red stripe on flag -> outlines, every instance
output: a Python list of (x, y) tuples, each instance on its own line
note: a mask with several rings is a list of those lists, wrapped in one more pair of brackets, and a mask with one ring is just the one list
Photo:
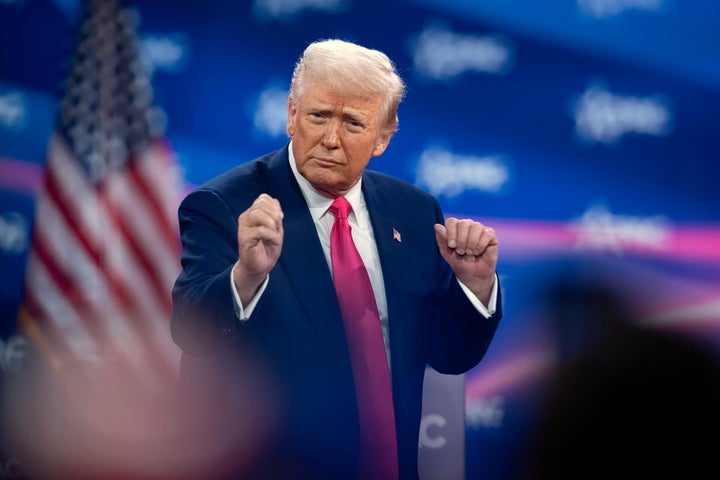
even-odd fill
[[(163, 199), (156, 194), (159, 190), (157, 186), (150, 184), (139, 169), (141, 162), (148, 160), (152, 160), (154, 164), (159, 165), (170, 175), (168, 160), (168, 155), (167, 146), (156, 141), (150, 146), (150, 151), (153, 156), (153, 159), (147, 159), (141, 158), (130, 162), (129, 173), (137, 187), (143, 194), (143, 199), (152, 213), (163, 233), (164, 240), (168, 246), (176, 245), (176, 252), (180, 253), (179, 233), (176, 222), (172, 223), (167, 214), (167, 209), (168, 205), (163, 205)], [(172, 208), (173, 213), (176, 208)]]
[[(145, 252), (138, 243), (136, 233), (129, 227), (128, 222), (118, 208), (110, 203), (106, 195), (101, 195), (101, 199), (109, 216), (112, 221), (118, 228), (129, 248), (129, 251), (139, 263), (143, 270), (143, 274), (150, 282), (153, 288), (155, 296), (162, 304), (166, 312), (170, 313), (172, 306), (168, 293), (167, 286), (162, 284), (162, 280), (149, 257), (149, 252)], [(123, 304), (128, 304), (130, 299), (127, 291), (118, 284), (117, 286), (119, 294), (123, 300)]]

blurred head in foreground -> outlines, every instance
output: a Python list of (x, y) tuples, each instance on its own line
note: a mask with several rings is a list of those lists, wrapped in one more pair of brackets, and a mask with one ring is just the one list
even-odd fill
[(615, 478), (619, 475), (636, 475), (640, 478), (656, 478), (674, 474), (679, 478), (707, 478), (708, 472), (716, 471), (715, 459), (720, 429), (720, 366), (714, 353), (689, 339), (668, 331), (661, 331), (632, 322), (630, 305), (607, 285), (569, 281), (556, 284), (550, 297), (559, 346), (559, 357), (528, 446), (526, 459), (522, 462), (520, 478), (529, 480), (593, 478)]

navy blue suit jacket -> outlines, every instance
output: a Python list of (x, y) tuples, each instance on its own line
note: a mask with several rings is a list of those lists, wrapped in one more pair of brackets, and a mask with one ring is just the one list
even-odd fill
[[(287, 147), (236, 167), (205, 183), (185, 198), (178, 210), (183, 244), (183, 269), (173, 289), (172, 337), (183, 350), (181, 378), (197, 386), (222, 405), (215, 405), (222, 413), (221, 428), (252, 419), (268, 431), (258, 433), (258, 451), (253, 453), (248, 478), (351, 478), (356, 467), (358, 442), (357, 408), (348, 349), (332, 278), (310, 213), (289, 165)], [(461, 374), (473, 368), (484, 357), (502, 314), (500, 297), (496, 313), (489, 320), (479, 314), (467, 298), (437, 248), (433, 224), (445, 222), (440, 207), (432, 196), (409, 184), (379, 172), (364, 171), (362, 186), (379, 252), (387, 299), (393, 387), (401, 478), (417, 478), (418, 440), (424, 375), (427, 364), (442, 373)], [(237, 218), (263, 192), (279, 200), (284, 213), (284, 241), (280, 258), (269, 275), (269, 283), (247, 324), (237, 321), (233, 305), (230, 273), (237, 256)], [(394, 240), (393, 229), (400, 233), (401, 241)]]

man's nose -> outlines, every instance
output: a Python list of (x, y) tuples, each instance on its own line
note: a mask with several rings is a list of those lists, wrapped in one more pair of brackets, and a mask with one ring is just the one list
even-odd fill
[(322, 144), (327, 148), (334, 148), (338, 146), (338, 125), (334, 122), (330, 122), (327, 127), (322, 139)]

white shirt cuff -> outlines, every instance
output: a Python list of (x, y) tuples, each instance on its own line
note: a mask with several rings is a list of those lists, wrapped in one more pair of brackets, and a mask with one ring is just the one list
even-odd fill
[(254, 309), (267, 286), (269, 279), (269, 274), (260, 286), (254, 297), (247, 306), (248, 307), (243, 308), (240, 297), (233, 280), (233, 273), (235, 266), (233, 266), (230, 277), (231, 287), (233, 295), (233, 300), (236, 317), (242, 322), (248, 321)]
[(497, 304), (498, 282), (497, 274), (495, 274), (495, 279), (488, 304), (486, 307), (468, 287), (458, 280), (459, 284), (469, 299), (475, 307), (484, 317), (488, 318), (495, 313)]

